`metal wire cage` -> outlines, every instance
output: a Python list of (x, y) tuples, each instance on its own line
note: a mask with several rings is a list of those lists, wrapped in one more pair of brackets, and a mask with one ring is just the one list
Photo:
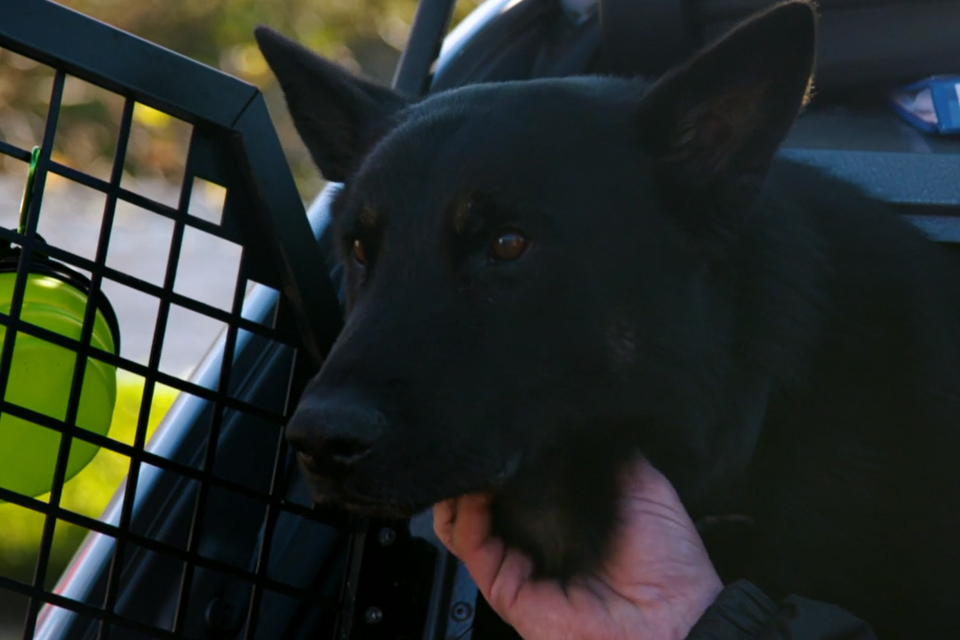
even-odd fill
[[(0, 487), (0, 500), (43, 515), (44, 525), (31, 581), (0, 574), (0, 605), (6, 595), (26, 602), (22, 639), (263, 638), (470, 639), (490, 619), (467, 572), (432, 536), (431, 522), (373, 522), (315, 509), (281, 431), (307, 378), (316, 370), (340, 328), (341, 310), (331, 276), (324, 217), (336, 186), (330, 186), (305, 214), (261, 94), (255, 87), (46, 0), (0, 1), (0, 47), (50, 67), (52, 78), (40, 156), (26, 223), (20, 231), (0, 228), (0, 240), (20, 249), (10, 313), (0, 315), (5, 334), (0, 360), (0, 413), (39, 423), (59, 434), (59, 451), (49, 498), (33, 498)], [(111, 93), (123, 102), (113, 162), (105, 178), (58, 161), (51, 155), (67, 87), (76, 79)], [(126, 185), (123, 172), (139, 104), (178, 119), (190, 131), (182, 180), (176, 202), (166, 202)], [(66, 415), (50, 417), (8, 401), (6, 391), (17, 334), (38, 337), (76, 354)], [(27, 272), (33, 255), (42, 255), (89, 275), (90, 289), (79, 340), (71, 340), (21, 318)], [(98, 361), (143, 379), (143, 390), (134, 438), (125, 443), (76, 426), (86, 361)], [(122, 285), (156, 306), (156, 322), (146, 364), (96, 348), (90, 339), (98, 305), (108, 284)], [(103, 194), (98, 238), (89, 255), (44, 239), (37, 233), (49, 176)], [(67, 509), (62, 499), (70, 448), (79, 441), (121, 455), (130, 466), (124, 483), (99, 519)], [(454, 0), (421, 0), (393, 85), (410, 96), (425, 93), (453, 11)], [(110, 258), (121, 206), (165, 220), (171, 228), (161, 276), (155, 281), (116, 266)], [(191, 268), (184, 247), (198, 232), (240, 250), (227, 303), (218, 307), (179, 287), (179, 275)], [(170, 320), (177, 309), (223, 325), (222, 335), (190, 378), (178, 377), (163, 368), (163, 352), (176, 330)], [(86, 540), (61, 578), (49, 569), (54, 533), (64, 523), (88, 530)], [(203, 181), (225, 190), (222, 212), (212, 220), (192, 210), (192, 194)], [(155, 434), (147, 441), (151, 398), (163, 386), (180, 394)], [(497, 0), (446, 39), (450, 51), (495, 17), (506, 0)], [(0, 153), (13, 163), (27, 162), (31, 151), (0, 140)]]
[[(311, 511), (308, 499), (288, 492), (293, 465), (281, 429), (305, 379), (318, 365), (340, 326), (338, 301), (262, 97), (255, 87), (45, 0), (0, 3), (0, 47), (51, 67), (53, 76), (40, 155), (25, 227), (20, 231), (0, 227), (0, 240), (20, 248), (10, 314), (0, 314), (5, 331), (0, 361), (0, 412), (41, 425), (61, 435), (50, 498), (37, 499), (0, 487), (0, 500), (43, 514), (45, 519), (32, 582), (0, 575), (0, 596), (28, 598), (21, 637), (179, 638), (241, 633), (246, 637), (276, 637), (257, 623), (263, 604), (271, 598), (306, 604), (324, 596), (311, 577), (278, 575), (269, 561), (279, 523), (319, 527), (336, 539), (346, 527), (336, 516)], [(123, 104), (112, 167), (106, 179), (56, 161), (51, 155), (64, 100), (64, 87), (75, 78), (116, 94)], [(181, 120), (191, 132), (177, 203), (167, 203), (127, 188), (123, 179), (135, 108), (140, 103)], [(17, 335), (39, 338), (76, 354), (66, 415), (54, 417), (12, 403), (6, 394)], [(75, 341), (21, 318), (30, 259), (38, 254), (89, 275), (90, 287), (80, 339)], [(135, 438), (125, 443), (76, 426), (86, 362), (91, 359), (140, 377), (144, 385)], [(121, 284), (157, 306), (156, 322), (146, 364), (91, 345), (95, 315), (105, 282)], [(95, 250), (88, 256), (43, 240), (37, 232), (49, 176), (96, 191), (105, 197)], [(68, 456), (78, 441), (123, 455), (130, 467), (123, 488), (100, 519), (72, 512), (61, 504)], [(119, 204), (165, 219), (172, 230), (162, 278), (155, 282), (117, 268), (108, 257)], [(203, 233), (238, 249), (239, 259), (228, 303), (219, 307), (186, 293), (178, 285), (185, 237)], [(217, 346), (192, 377), (183, 378), (162, 369), (162, 353), (171, 336), (170, 317), (172, 309), (185, 310), (224, 326)], [(53, 534), (61, 522), (83, 527), (90, 532), (68, 575), (93, 556), (108, 558), (101, 573), (50, 585), (58, 578), (48, 575)], [(181, 392), (166, 421), (192, 427), (165, 434), (163, 425), (147, 447), (146, 436), (152, 396), (160, 384)], [(201, 218), (191, 207), (192, 192), (202, 180), (225, 189), (220, 219)], [(0, 151), (9, 161), (28, 162), (32, 152), (0, 140)], [(128, 597), (155, 583), (155, 599)], [(161, 592), (165, 581), (177, 585), (175, 592)]]

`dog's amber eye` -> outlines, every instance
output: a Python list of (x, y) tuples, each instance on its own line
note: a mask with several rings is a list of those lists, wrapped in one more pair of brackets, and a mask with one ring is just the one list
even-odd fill
[(525, 251), (528, 245), (526, 238), (516, 231), (508, 231), (501, 234), (495, 241), (492, 248), (494, 256), (499, 260), (509, 261), (519, 258)]
[(353, 252), (356, 259), (360, 264), (366, 264), (366, 258), (365, 249), (362, 242), (357, 238), (353, 243)]

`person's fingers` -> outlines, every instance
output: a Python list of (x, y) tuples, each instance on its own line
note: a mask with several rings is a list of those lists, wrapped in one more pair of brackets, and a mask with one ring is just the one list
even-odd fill
[(457, 509), (457, 498), (450, 498), (434, 505), (433, 512), (433, 522), (434, 532), (447, 549), (451, 551), (453, 527), (456, 519)]
[[(493, 571), (492, 561), (497, 558), (492, 554), (488, 557), (477, 555), (472, 558), (472, 565), (466, 565), (472, 576), (476, 572), (480, 574), (485, 574), (483, 580), (490, 585), (485, 589), (481, 588), (481, 592), (491, 607), (498, 615), (509, 623), (515, 618), (514, 611), (520, 593), (529, 583), (530, 577), (533, 571), (533, 563), (527, 556), (515, 550), (507, 550), (503, 555), (498, 567)], [(490, 566), (483, 566), (485, 562), (491, 562)]]
[(480, 591), (488, 601), (492, 590), (506, 556), (506, 549), (502, 541), (496, 538), (489, 538), (483, 544), (463, 552), (458, 555)]
[(620, 484), (626, 496), (637, 496), (642, 495), (668, 503), (679, 503), (679, 499), (674, 488), (667, 478), (644, 457), (639, 456), (621, 473)]
[[(445, 528), (448, 532), (447, 548), (462, 561), (483, 594), (488, 595), (504, 559), (505, 549), (501, 541), (490, 537), (490, 527), (489, 496), (473, 494), (457, 498), (455, 504), (450, 507), (453, 511), (451, 523)], [(445, 507), (440, 515), (446, 515)]]
[(506, 618), (522, 585), (529, 577), (532, 571), (532, 563), (524, 556), (516, 552), (507, 552), (502, 542), (490, 536), (489, 495), (468, 495), (438, 504), (434, 508), (434, 524), (437, 535), (449, 550), (462, 561), (483, 595), (497, 613)]
[(450, 550), (461, 559), (465, 553), (471, 553), (483, 545), (490, 536), (491, 520), (489, 510), (490, 497), (485, 495), (473, 494), (457, 498), (453, 506), (452, 523), (449, 526)]
[(621, 500), (621, 532), (631, 535), (635, 528), (656, 523), (669, 522), (682, 530), (694, 526), (675, 489), (668, 479), (647, 460), (640, 457), (622, 473), (620, 482), (623, 489)]

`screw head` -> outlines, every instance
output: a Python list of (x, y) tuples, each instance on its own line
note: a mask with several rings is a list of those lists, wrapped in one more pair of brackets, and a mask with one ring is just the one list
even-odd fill
[(458, 622), (461, 622), (465, 621), (471, 617), (473, 613), (472, 607), (467, 602), (459, 601), (452, 606), (451, 614), (454, 620)]
[(383, 612), (379, 608), (371, 606), (366, 609), (364, 613), (364, 619), (367, 624), (376, 624), (382, 621), (383, 617)]
[(396, 538), (396, 533), (393, 529), (388, 527), (384, 527), (379, 531), (378, 536), (378, 541), (381, 546), (390, 546), (395, 542)]
[(209, 602), (204, 616), (207, 627), (213, 634), (222, 633), (229, 634), (240, 630), (241, 622), (239, 612), (233, 603), (227, 601), (221, 598), (215, 598)]

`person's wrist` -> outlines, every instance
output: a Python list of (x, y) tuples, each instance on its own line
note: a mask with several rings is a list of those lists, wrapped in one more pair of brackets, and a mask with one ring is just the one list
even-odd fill
[(677, 624), (672, 634), (668, 636), (671, 640), (685, 640), (691, 631), (707, 610), (711, 607), (723, 590), (723, 584), (711, 566), (710, 576), (705, 578), (697, 587), (689, 592), (686, 597), (686, 603), (678, 609)]
[(724, 589), (723, 585), (711, 566), (710, 574), (683, 589), (675, 589), (661, 593), (637, 603), (645, 621), (645, 629), (642, 637), (646, 640), (685, 640), (706, 611), (710, 608)]
[(740, 580), (724, 587), (715, 597), (713, 601), (702, 613), (683, 640), (705, 640), (720, 636), (725, 637), (734, 632), (739, 636), (748, 637), (759, 636), (768, 625), (770, 619), (777, 610), (777, 604), (750, 582), (745, 580)]

